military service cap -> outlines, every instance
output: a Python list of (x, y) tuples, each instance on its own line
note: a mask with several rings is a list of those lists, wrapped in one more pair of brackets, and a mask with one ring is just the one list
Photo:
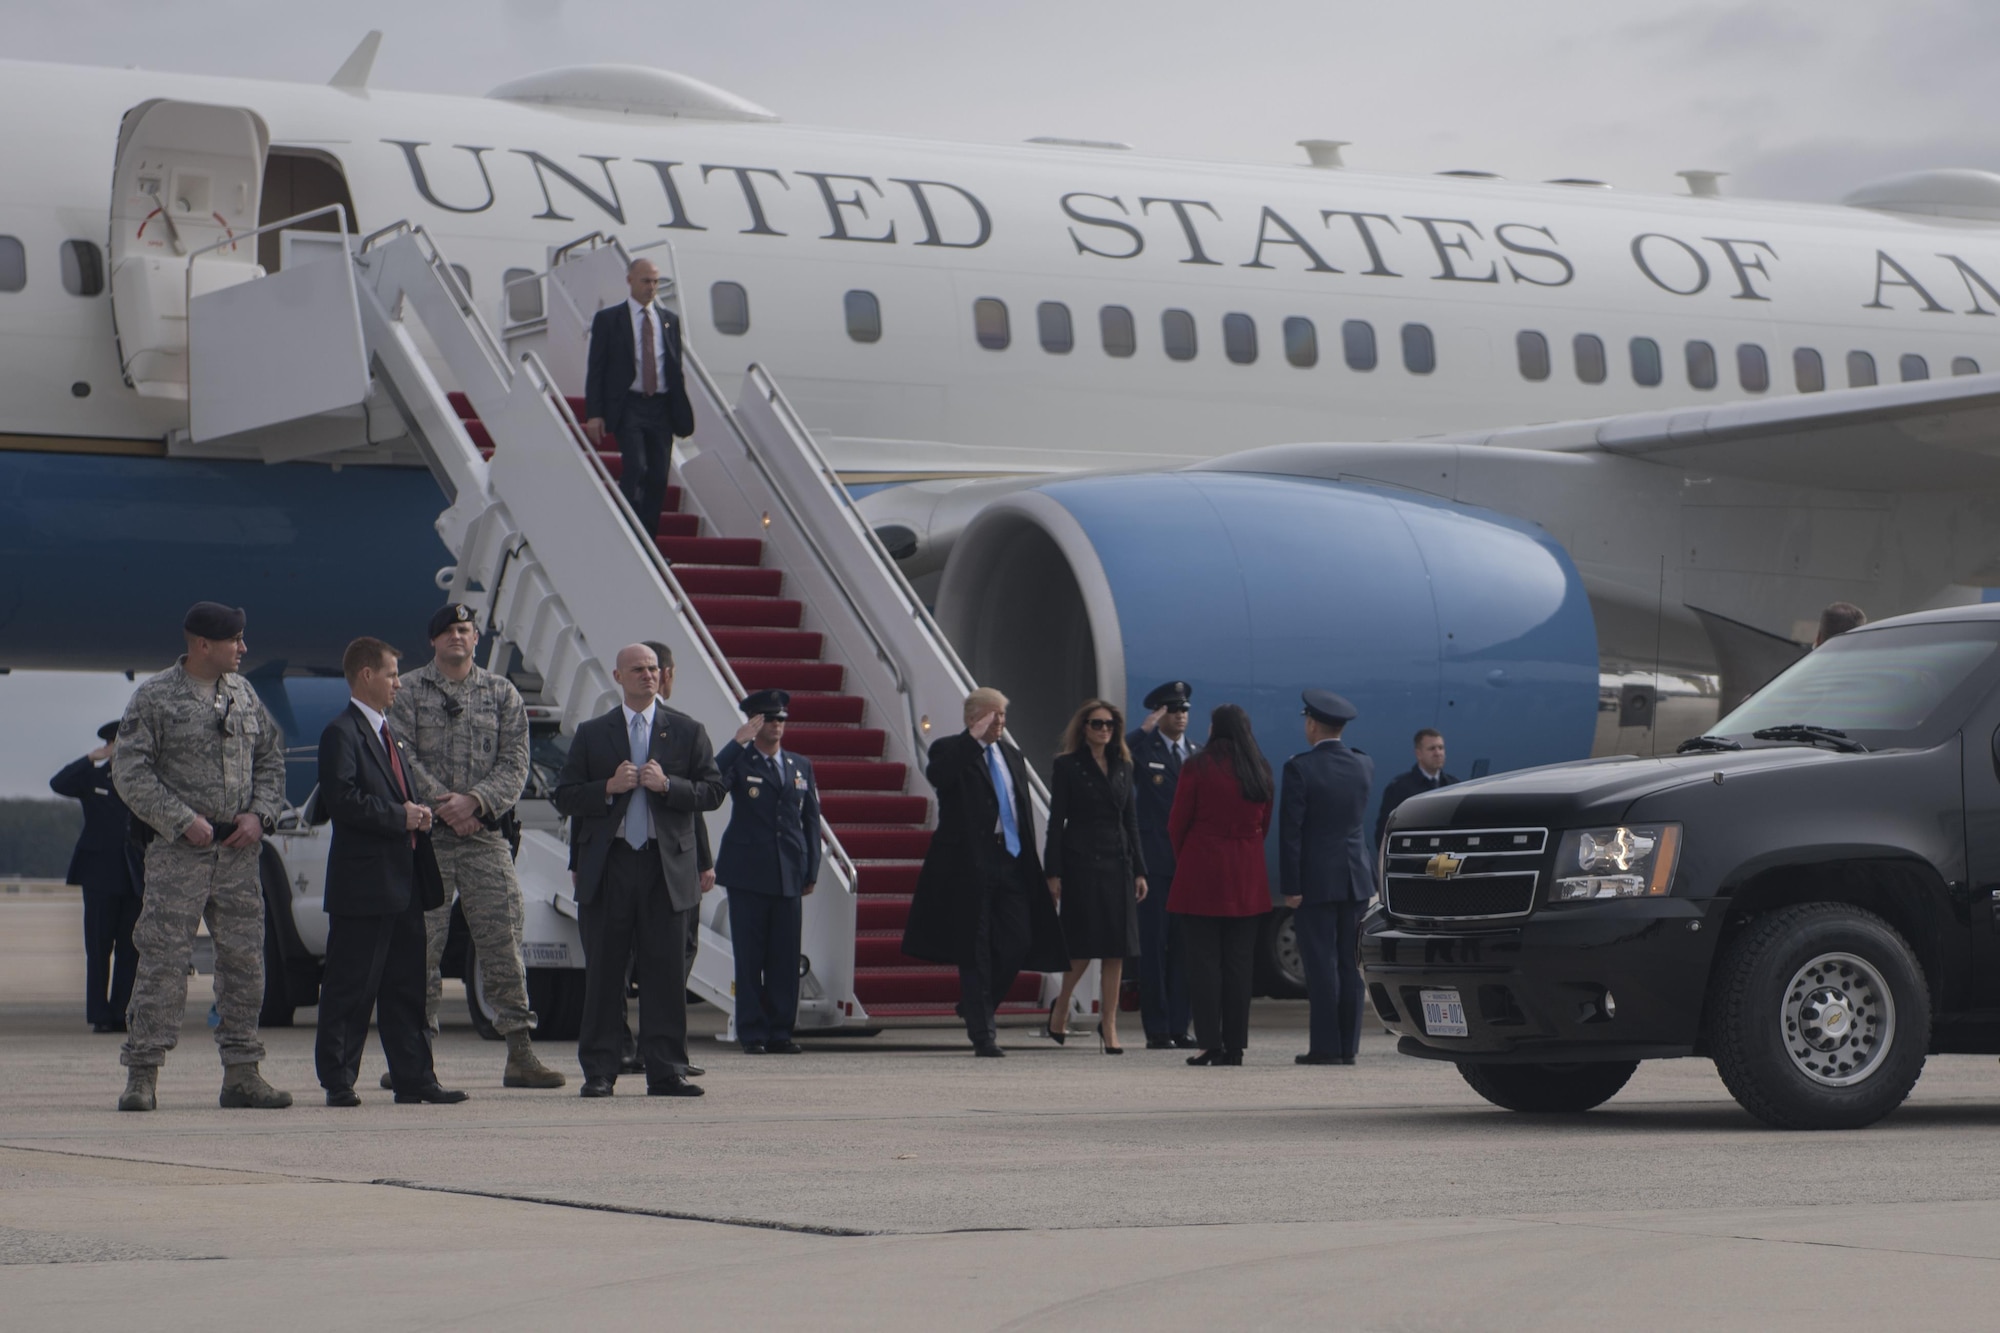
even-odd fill
[(1357, 711), (1353, 704), (1344, 697), (1327, 690), (1311, 689), (1303, 692), (1304, 714), (1328, 726), (1341, 726), (1357, 717)]
[(463, 623), (476, 625), (477, 616), (473, 609), (463, 603), (449, 603), (434, 613), (429, 622), (427, 638), (434, 640), (454, 625)]
[(218, 641), (232, 640), (244, 632), (246, 621), (245, 612), (240, 608), (233, 608), (214, 602), (202, 601), (190, 607), (183, 621), (184, 632), (207, 640)]
[(104, 724), (97, 729), (97, 735), (100, 740), (108, 742), (115, 738), (121, 725), (121, 721), (115, 720)]
[(782, 721), (788, 719), (789, 692), (779, 689), (766, 689), (751, 693), (744, 698), (740, 706), (746, 717), (761, 715), (768, 721)]
[(1186, 705), (1190, 703), (1192, 695), (1192, 687), (1187, 681), (1172, 681), (1156, 687), (1144, 697), (1143, 706), (1148, 711), (1172, 705)]

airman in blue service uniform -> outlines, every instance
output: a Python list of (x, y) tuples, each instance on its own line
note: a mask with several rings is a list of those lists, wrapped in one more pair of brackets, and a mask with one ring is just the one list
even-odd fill
[(1358, 927), (1375, 885), (1364, 819), (1373, 780), (1372, 759), (1341, 742), (1342, 732), (1358, 713), (1348, 700), (1327, 690), (1303, 691), (1305, 730), (1312, 749), (1288, 759), (1283, 771), (1279, 807), (1281, 893), (1290, 908), (1304, 968), (1310, 1008), (1308, 1051), (1296, 1057), (1298, 1064), (1353, 1065), (1358, 1045), (1362, 1007), (1362, 983), (1358, 967)]
[(715, 757), (731, 796), (731, 816), (715, 860), (715, 880), (726, 889), (735, 967), (736, 1036), (746, 1054), (795, 1054), (801, 1051), (792, 1038), (798, 1005), (803, 896), (813, 893), (820, 864), (819, 799), (811, 761), (782, 749), (790, 695), (779, 689), (751, 693), (740, 705), (749, 719)]
[(79, 800), (85, 820), (65, 880), (82, 888), (87, 968), (86, 1018), (95, 1033), (127, 1032), (126, 1014), (139, 960), (132, 933), (140, 911), (143, 889), (142, 849), (131, 835), (131, 815), (112, 785), (111, 762), (120, 723), (114, 720), (97, 729), (102, 746), (65, 766), (48, 784), (59, 795)]
[(1142, 701), (1148, 717), (1126, 738), (1134, 766), (1137, 814), (1143, 859), (1148, 871), (1149, 892), (1138, 904), (1140, 951), (1137, 971), (1142, 1019), (1148, 1049), (1194, 1048), (1183, 948), (1167, 905), (1175, 864), (1168, 827), (1182, 766), (1198, 749), (1187, 735), (1193, 687), (1186, 681), (1172, 681), (1154, 688)]

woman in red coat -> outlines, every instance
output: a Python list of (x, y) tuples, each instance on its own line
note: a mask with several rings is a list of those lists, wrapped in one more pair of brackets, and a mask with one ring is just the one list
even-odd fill
[(1254, 955), (1262, 916), (1271, 911), (1264, 844), (1271, 817), (1274, 786), (1272, 771), (1257, 745), (1246, 711), (1229, 703), (1213, 710), (1208, 743), (1183, 769), (1168, 822), (1177, 867), (1166, 909), (1178, 918), (1186, 951), (1186, 966), (1193, 1021), (1202, 1052), (1186, 1061), (1191, 1065), (1241, 1065), (1247, 1044)]

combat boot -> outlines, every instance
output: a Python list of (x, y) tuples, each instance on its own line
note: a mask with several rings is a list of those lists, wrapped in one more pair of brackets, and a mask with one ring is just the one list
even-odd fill
[(503, 1079), (503, 1086), (514, 1088), (556, 1088), (564, 1086), (566, 1080), (563, 1074), (548, 1068), (540, 1061), (533, 1048), (530, 1033), (523, 1029), (507, 1033), (508, 1058)]
[(128, 1071), (128, 1083), (117, 1104), (118, 1111), (149, 1112), (156, 1109), (156, 1090), (158, 1070), (157, 1066), (131, 1066)]
[(280, 1109), (290, 1107), (293, 1103), (292, 1094), (275, 1089), (260, 1076), (257, 1062), (226, 1066), (219, 1101), (221, 1107), (231, 1109)]

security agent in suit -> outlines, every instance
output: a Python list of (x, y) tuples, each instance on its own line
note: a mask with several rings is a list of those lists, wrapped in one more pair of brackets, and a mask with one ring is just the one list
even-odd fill
[(660, 276), (650, 259), (634, 260), (628, 270), (629, 300), (598, 311), (593, 319), (587, 355), (585, 431), (594, 446), (607, 430), (618, 439), (622, 462), (619, 486), (648, 533), (657, 533), (667, 488), (672, 438), (692, 435), (695, 421), (683, 374), (680, 318), (655, 302)]
[(1364, 820), (1373, 777), (1372, 759), (1341, 742), (1342, 731), (1357, 714), (1353, 704), (1328, 690), (1304, 691), (1305, 732), (1312, 748), (1288, 760), (1283, 771), (1279, 808), (1281, 893), (1292, 915), (1305, 971), (1310, 1009), (1310, 1050), (1296, 1057), (1298, 1064), (1354, 1064), (1361, 1020), (1362, 984), (1358, 968), (1358, 927), (1374, 888), (1371, 850), (1365, 841)]
[(704, 727), (661, 702), (671, 692), (672, 666), (662, 669), (654, 650), (636, 643), (619, 650), (613, 675), (624, 697), (618, 707), (578, 727), (558, 783), (556, 806), (572, 822), (580, 932), (587, 962), (579, 1048), (584, 1098), (611, 1097), (620, 1068), (626, 977), (636, 948), (640, 1001), (640, 1055), (645, 1064), (648, 1095), (700, 1096), (703, 1089), (687, 1080), (685, 964), (690, 915), (696, 912), (701, 893), (697, 828), (704, 812), (718, 808), (727, 792)]
[(1142, 701), (1149, 714), (1127, 738), (1134, 762), (1137, 814), (1144, 861), (1148, 871), (1149, 892), (1137, 907), (1140, 931), (1139, 990), (1142, 1017), (1148, 1049), (1194, 1048), (1185, 961), (1175, 918), (1166, 911), (1175, 864), (1168, 827), (1182, 766), (1199, 749), (1187, 735), (1193, 687), (1186, 681), (1172, 681), (1155, 688)]
[(717, 756), (717, 765), (729, 785), (732, 808), (716, 860), (715, 879), (726, 888), (735, 967), (735, 1033), (746, 1054), (798, 1054), (801, 1049), (792, 1039), (799, 993), (803, 897), (814, 892), (820, 862), (819, 799), (811, 761), (782, 748), (790, 695), (784, 690), (763, 690), (747, 696), (740, 705), (749, 718)]
[(359, 1106), (355, 1084), (373, 1010), (397, 1102), (447, 1104), (466, 1101), (464, 1091), (443, 1089), (436, 1078), (426, 1011), (427, 950), (424, 912), (444, 903), (444, 889), (431, 841), (433, 813), (413, 798), (405, 739), (394, 734), (386, 718), (400, 685), (398, 651), (376, 638), (354, 640), (342, 656), (351, 695), (350, 706), (329, 723), (319, 741), (316, 816), (333, 824), (324, 899), (329, 925), (315, 1046), (316, 1069), (330, 1107)]
[(1414, 734), (1415, 763), (1412, 769), (1392, 779), (1383, 794), (1375, 827), (1373, 847), (1380, 849), (1390, 815), (1403, 803), (1413, 796), (1459, 783), (1459, 779), (1444, 771), (1446, 752), (1445, 741), (1439, 731), (1425, 727)]
[(95, 1034), (127, 1032), (126, 1014), (139, 958), (131, 935), (142, 904), (143, 866), (139, 845), (132, 837), (130, 812), (113, 787), (110, 766), (119, 724), (113, 720), (96, 731), (102, 745), (64, 767), (48, 784), (56, 794), (80, 801), (85, 821), (65, 877), (82, 889), (87, 972), (86, 1018)]

